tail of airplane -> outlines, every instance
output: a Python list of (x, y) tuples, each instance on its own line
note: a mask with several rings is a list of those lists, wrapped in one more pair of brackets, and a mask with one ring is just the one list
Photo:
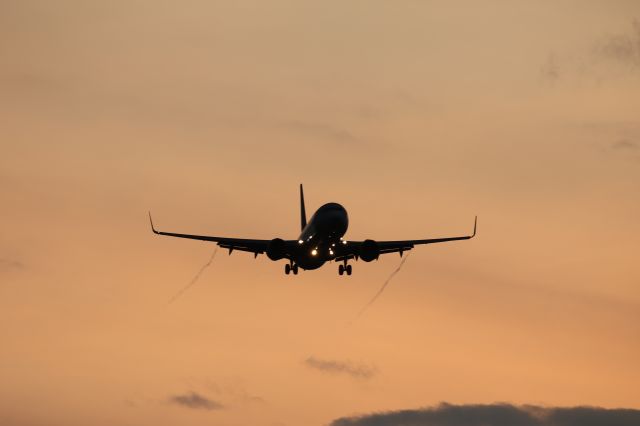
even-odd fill
[(302, 183), (301, 185), (300, 183), (300, 204), (301, 224), (301, 229), (303, 229), (306, 227), (307, 223), (304, 198), (303, 187)]

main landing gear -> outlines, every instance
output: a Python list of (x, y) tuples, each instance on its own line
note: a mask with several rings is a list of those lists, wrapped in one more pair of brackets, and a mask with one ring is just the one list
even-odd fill
[(285, 265), (285, 274), (289, 275), (292, 271), (294, 275), (298, 275), (298, 265), (296, 264), (291, 263)]
[(343, 264), (339, 265), (338, 271), (339, 275), (343, 275), (346, 272), (349, 277), (352, 273), (352, 265), (348, 265), (345, 260), (344, 266)]

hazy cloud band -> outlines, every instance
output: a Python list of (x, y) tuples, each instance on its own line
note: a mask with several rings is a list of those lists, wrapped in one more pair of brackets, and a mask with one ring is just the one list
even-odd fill
[(444, 403), (436, 407), (376, 413), (359, 416), (341, 418), (333, 421), (330, 426), (636, 426), (640, 424), (640, 410), (628, 409), (608, 409), (596, 407), (572, 407), (566, 408), (533, 406), (529, 405), (518, 406), (507, 404), (473, 405), (452, 405)]

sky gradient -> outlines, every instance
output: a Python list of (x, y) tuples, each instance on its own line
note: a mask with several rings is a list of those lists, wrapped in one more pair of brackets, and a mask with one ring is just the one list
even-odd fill
[[(0, 148), (0, 422), (4, 425), (321, 425), (356, 414), (451, 404), (529, 404), (545, 407), (589, 405), (611, 408), (639, 408), (640, 356), (640, 196), (640, 4), (636, 1), (479, 2), (393, 1), (72, 1), (0, 1)], [(283, 262), (220, 250), (197, 283), (171, 304), (167, 303), (206, 264), (213, 251), (212, 244), (153, 236), (146, 211), (151, 210), (159, 230), (250, 238), (296, 238), (299, 226), (297, 185), (304, 182), (308, 214), (329, 200), (345, 205), (351, 221), (347, 239), (394, 239), (425, 238), (469, 233), (478, 214), (478, 236), (475, 240), (418, 247), (378, 300), (357, 321), (352, 321), (401, 261), (395, 254), (368, 264), (357, 262), (352, 277), (338, 277), (336, 264), (292, 277), (283, 274)]]

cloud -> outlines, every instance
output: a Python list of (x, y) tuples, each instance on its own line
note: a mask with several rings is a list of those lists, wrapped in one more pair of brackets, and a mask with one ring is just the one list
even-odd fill
[(560, 71), (559, 67), (558, 60), (555, 54), (550, 53), (546, 61), (542, 66), (540, 70), (542, 78), (552, 84), (558, 80), (560, 76)]
[(541, 81), (553, 85), (561, 80), (566, 81), (586, 77), (590, 80), (595, 78), (595, 81), (599, 83), (603, 81), (627, 75), (632, 75), (640, 70), (640, 20), (634, 19), (631, 24), (622, 28), (613, 34), (601, 35), (592, 39), (587, 49), (577, 49), (573, 52), (549, 53), (546, 60), (542, 64), (540, 68)]
[(358, 379), (370, 379), (377, 373), (377, 369), (374, 367), (370, 367), (363, 364), (357, 364), (350, 361), (344, 361), (326, 360), (318, 359), (312, 356), (306, 359), (304, 363), (307, 367), (324, 372), (336, 374), (345, 374)]
[(191, 392), (184, 394), (171, 396), (168, 401), (170, 403), (193, 409), (213, 410), (225, 408), (223, 405), (215, 401), (209, 399), (195, 392), (191, 391)]
[(631, 32), (629, 32), (613, 35), (603, 39), (596, 47), (596, 52), (604, 58), (633, 67), (640, 67), (640, 21), (633, 20), (631, 26)]
[(298, 121), (289, 121), (282, 124), (285, 125), (283, 126), (298, 132), (308, 134), (315, 138), (331, 140), (340, 143), (352, 143), (357, 142), (357, 138), (347, 130), (338, 128), (327, 124)]
[(628, 409), (607, 409), (595, 407), (573, 407), (565, 408), (530, 406), (532, 405), (518, 406), (507, 404), (472, 405), (453, 405), (444, 403), (436, 407), (376, 413), (359, 416), (339, 418), (333, 421), (329, 426), (636, 426), (640, 424), (640, 410)]
[(266, 400), (260, 396), (254, 395), (248, 392), (245, 387), (242, 380), (237, 378), (231, 377), (233, 378), (220, 378), (216, 381), (206, 380), (206, 386), (207, 390), (215, 395), (230, 401), (230, 403), (239, 405), (252, 404), (266, 404)]
[(40, 94), (61, 94), (69, 91), (72, 87), (69, 83), (69, 78), (50, 72), (43, 72), (35, 70), (25, 69), (21, 69), (13, 72), (9, 71), (3, 71), (0, 75), (0, 87), (24, 95), (25, 93)]
[(0, 258), (0, 267), (7, 268), (11, 268), (20, 269), (24, 268), (24, 264), (21, 262), (11, 259), (4, 258)]
[(635, 142), (631, 141), (627, 139), (622, 139), (617, 141), (612, 144), (612, 149), (617, 150), (635, 150), (640, 148), (640, 146)]

